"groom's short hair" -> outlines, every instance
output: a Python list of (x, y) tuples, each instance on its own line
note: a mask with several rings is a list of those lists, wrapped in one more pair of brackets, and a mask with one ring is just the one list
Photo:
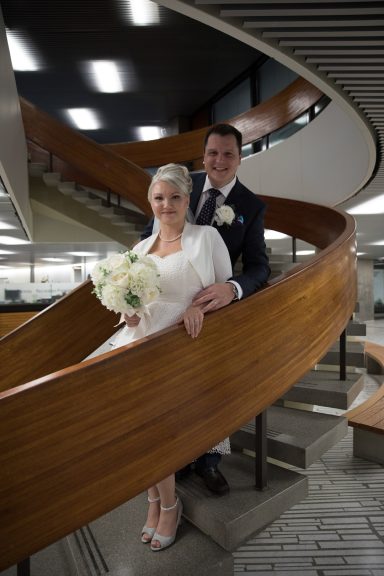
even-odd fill
[(207, 132), (204, 139), (204, 151), (207, 144), (208, 139), (212, 134), (216, 134), (222, 136), (232, 135), (235, 137), (240, 155), (242, 148), (242, 133), (233, 126), (229, 124), (223, 123), (218, 123), (220, 124), (213, 125)]

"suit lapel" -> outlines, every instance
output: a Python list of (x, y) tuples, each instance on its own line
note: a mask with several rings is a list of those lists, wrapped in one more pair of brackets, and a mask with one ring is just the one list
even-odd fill
[(232, 205), (233, 204), (237, 201), (239, 200), (239, 196), (241, 185), (238, 179), (236, 179), (236, 183), (235, 184), (228, 195), (224, 203), (224, 204), (228, 205)]
[(204, 171), (203, 173), (199, 173), (192, 176), (193, 182), (193, 189), (190, 198), (190, 204), (189, 206), (193, 214), (195, 214), (199, 201), (203, 188), (205, 182), (206, 174)]

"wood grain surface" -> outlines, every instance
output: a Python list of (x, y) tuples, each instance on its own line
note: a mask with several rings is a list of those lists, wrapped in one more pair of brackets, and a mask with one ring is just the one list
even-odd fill
[[(4, 569), (118, 506), (193, 459), (233, 432), (278, 399), (323, 356), (345, 327), (355, 307), (356, 293), (354, 219), (335, 210), (276, 198), (264, 198), (268, 205), (266, 224), (291, 233), (300, 232), (308, 242), (313, 236), (321, 249), (313, 259), (282, 275), (256, 294), (206, 317), (203, 331), (197, 340), (191, 340), (180, 325), (94, 359), (78, 364), (81, 355), (102, 341), (113, 328), (113, 323), (86, 284), (2, 340), (1, 367), (10, 365), (0, 401), (0, 569)], [(39, 375), (38, 380), (28, 381), (28, 372)], [(56, 364), (58, 372), (49, 373)]]

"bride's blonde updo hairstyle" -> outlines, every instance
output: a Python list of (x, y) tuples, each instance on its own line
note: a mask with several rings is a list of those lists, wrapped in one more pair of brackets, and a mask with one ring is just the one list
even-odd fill
[(152, 189), (155, 183), (162, 181), (166, 182), (170, 185), (175, 188), (181, 193), (187, 196), (191, 195), (192, 187), (192, 181), (188, 169), (184, 166), (172, 163), (170, 163), (159, 168), (153, 177), (148, 190), (148, 200), (151, 200)]

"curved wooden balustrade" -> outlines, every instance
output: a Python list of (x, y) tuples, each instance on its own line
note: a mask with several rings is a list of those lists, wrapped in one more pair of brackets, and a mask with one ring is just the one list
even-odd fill
[[(271, 99), (234, 118), (229, 121), (242, 132), (244, 145), (253, 142), (282, 127), (304, 113), (321, 98), (322, 92), (305, 80), (300, 78)], [(68, 150), (77, 150), (78, 145), (71, 141), (68, 145), (50, 137), (58, 133), (56, 125), (50, 126), (50, 118), (21, 99), (23, 119), (27, 136), (30, 141), (53, 153), (61, 159), (53, 158), (53, 170), (60, 172), (66, 180), (73, 180), (81, 184), (97, 188), (97, 178), (110, 170), (109, 166), (113, 165), (109, 159), (101, 162), (99, 156), (94, 160), (92, 165), (83, 162), (75, 164), (72, 154), (68, 159)], [(171, 162), (188, 162), (201, 158), (203, 150), (203, 141), (206, 128), (147, 142), (136, 142), (105, 145), (104, 149), (125, 158), (143, 168), (162, 165)], [(149, 206), (136, 203), (136, 197), (146, 198), (146, 189), (135, 188), (136, 196), (131, 194), (132, 189), (138, 184), (128, 175), (124, 177), (123, 186), (115, 187), (115, 180), (100, 180), (99, 188), (107, 187), (132, 201), (147, 213)], [(32, 149), (32, 157), (40, 158), (43, 152)], [(67, 140), (67, 133), (72, 130), (67, 127), (64, 136)], [(95, 143), (95, 150), (100, 151)], [(39, 120), (36, 128), (35, 120)], [(108, 161), (108, 170), (105, 168)], [(55, 148), (50, 147), (55, 143)]]
[[(88, 339), (103, 341), (107, 333), (113, 330), (110, 314), (106, 314), (86, 284), (2, 340), (1, 366), (11, 364), (6, 381), (7, 390), (0, 394), (0, 571), (121, 504), (199, 455), (273, 403), (322, 357), (344, 328), (354, 309), (356, 297), (356, 262), (353, 218), (336, 210), (278, 198), (263, 198), (267, 203), (266, 226), (287, 232), (323, 248), (312, 260), (293, 269), (254, 295), (206, 317), (202, 335), (192, 341), (181, 326), (176, 326), (123, 348), (49, 374), (53, 365), (63, 369), (60, 353), (75, 360), (90, 348)], [(39, 380), (25, 382), (28, 372), (41, 375)], [(41, 343), (45, 331), (50, 331), (50, 338)], [(40, 327), (33, 331), (35, 321)]]
[(22, 98), (20, 98), (20, 102), (24, 128), (28, 139), (45, 150), (49, 150), (52, 154), (57, 155), (62, 161), (67, 162), (76, 169), (92, 175), (93, 180), (99, 181), (103, 187), (108, 188), (124, 197), (128, 198), (145, 213), (150, 214), (150, 210), (147, 199), (147, 191), (150, 181), (150, 176), (138, 166), (99, 144), (84, 136), (40, 110)]
[[(243, 144), (252, 143), (287, 124), (305, 112), (321, 98), (322, 92), (303, 78), (299, 78), (286, 88), (270, 99), (239, 115), (229, 120), (243, 134)], [(207, 129), (204, 128), (181, 134), (147, 142), (138, 142), (110, 144), (108, 148), (142, 167), (158, 166), (171, 162), (187, 162), (201, 158), (203, 151), (203, 140)]]

